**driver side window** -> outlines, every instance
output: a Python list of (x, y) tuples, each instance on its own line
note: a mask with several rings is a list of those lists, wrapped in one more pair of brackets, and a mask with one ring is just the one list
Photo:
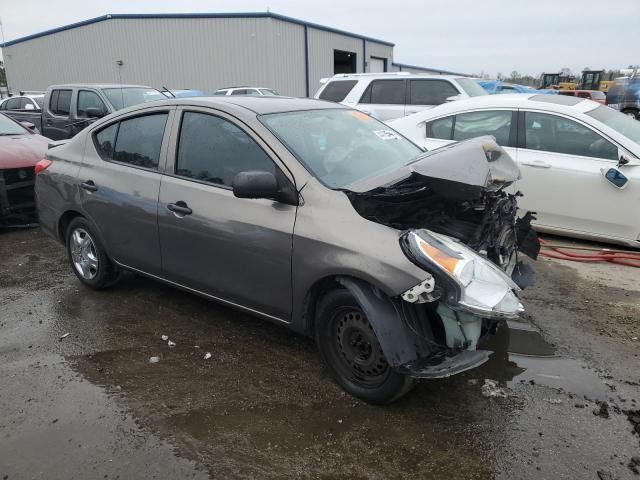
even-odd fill
[(244, 171), (266, 171), (276, 175), (276, 166), (269, 156), (241, 129), (227, 120), (213, 115), (196, 112), (184, 112), (181, 123), (175, 174), (182, 176), (224, 187), (231, 188), (234, 179), (237, 174)]
[(566, 118), (550, 114), (531, 112), (525, 112), (525, 149), (536, 150), (612, 160), (617, 160), (618, 150), (615, 145), (597, 133), (587, 127)]

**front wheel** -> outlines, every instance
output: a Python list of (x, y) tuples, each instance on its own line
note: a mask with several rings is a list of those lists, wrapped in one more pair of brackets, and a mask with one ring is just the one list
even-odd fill
[(87, 286), (94, 289), (102, 289), (112, 286), (118, 279), (118, 271), (108, 257), (104, 248), (101, 244), (90, 223), (82, 217), (77, 217), (68, 225), (66, 241), (68, 256), (74, 272), (80, 281)]
[(389, 366), (373, 329), (361, 307), (347, 290), (340, 289), (329, 292), (320, 301), (316, 310), (315, 327), (315, 339), (321, 358), (334, 379), (346, 392), (367, 402), (375, 404), (389, 404), (399, 399), (411, 389), (414, 383), (413, 379), (394, 370)]

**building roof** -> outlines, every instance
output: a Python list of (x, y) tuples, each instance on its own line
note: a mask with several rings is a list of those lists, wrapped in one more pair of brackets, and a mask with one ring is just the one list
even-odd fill
[(245, 13), (187, 13), (165, 14), (108, 14), (52, 29), (19, 38), (0, 44), (0, 47), (6, 47), (37, 38), (88, 25), (105, 21), (112, 19), (180, 19), (203, 18), (270, 18), (282, 21), (329, 32), (348, 36), (381, 44), (393, 47), (394, 43), (333, 28), (270, 12), (249, 12)]

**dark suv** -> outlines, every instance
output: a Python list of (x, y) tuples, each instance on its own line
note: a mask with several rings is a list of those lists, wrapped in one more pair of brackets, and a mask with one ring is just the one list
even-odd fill
[(615, 79), (608, 90), (607, 97), (607, 105), (612, 108), (640, 120), (640, 77), (632, 76), (634, 77), (628, 77)]

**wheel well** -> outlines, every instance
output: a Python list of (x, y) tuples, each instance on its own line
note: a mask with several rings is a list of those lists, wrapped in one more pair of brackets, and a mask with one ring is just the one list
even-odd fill
[(67, 242), (66, 235), (67, 229), (72, 220), (77, 217), (82, 217), (81, 213), (74, 211), (68, 211), (63, 214), (58, 223), (58, 236), (62, 243), (66, 245), (66, 240)]
[(344, 288), (338, 282), (335, 275), (321, 279), (315, 282), (313, 286), (308, 290), (304, 300), (303, 313), (303, 322), (305, 326), (304, 332), (308, 335), (313, 335), (316, 307), (319, 300), (326, 293), (335, 289)]

